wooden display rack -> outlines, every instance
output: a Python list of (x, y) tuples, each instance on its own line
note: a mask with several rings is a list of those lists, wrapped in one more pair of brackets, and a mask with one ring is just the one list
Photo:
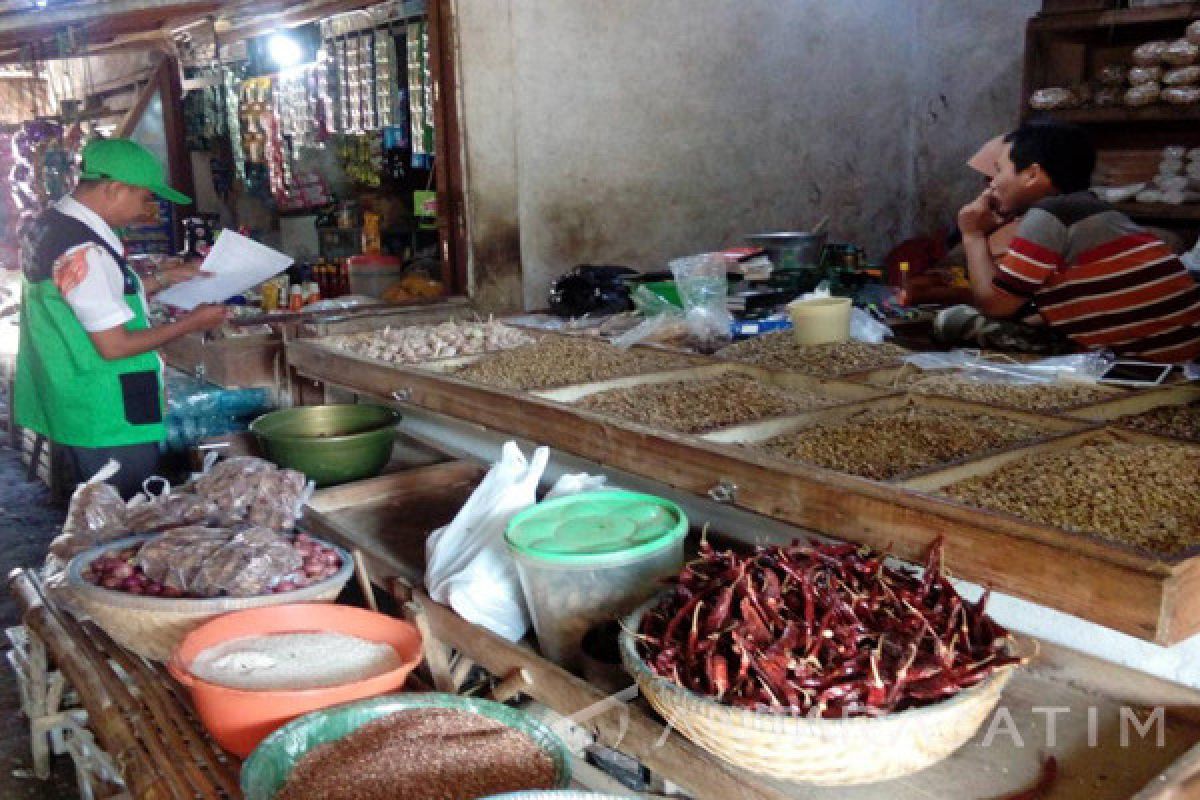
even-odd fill
[[(430, 531), (450, 520), (485, 474), (479, 465), (452, 461), (316, 492), (300, 523), (301, 529), (353, 551), (364, 576), (390, 595), (423, 632), (429, 679), (439, 691), (457, 691), (473, 666), (482, 667), (496, 682), (491, 696), (501, 701), (523, 694), (571, 721), (592, 741), (630, 756), (700, 800), (737, 797), (752, 800), (848, 800), (884, 797), (894, 800), (1001, 797), (1030, 787), (1037, 779), (1044, 756), (1056, 757), (1059, 775), (1045, 796), (1049, 800), (1176, 800), (1200, 781), (1200, 693), (1063, 648), (1026, 639), (1019, 643), (1021, 650), (1038, 654), (1010, 680), (996, 715), (967, 745), (941, 763), (903, 779), (850, 788), (823, 788), (775, 781), (735, 768), (666, 727), (639, 698), (626, 702), (542, 658), (527, 642), (512, 643), (468, 622), (422, 594), (425, 543)], [(187, 694), (161, 667), (131, 655), (91, 623), (77, 621), (42, 594), (31, 572), (17, 571), (9, 585), (23, 611), (25, 626), (77, 695), (95, 742), (136, 800), (240, 800), (238, 761), (215, 745), (196, 719)], [(1044, 711), (1054, 711), (1053, 742)], [(1153, 720), (1142, 734), (1132, 726)]]
[[(771, 457), (718, 441), (721, 433), (700, 437), (664, 432), (592, 413), (534, 394), (484, 387), (435, 370), (388, 365), (335, 350), (315, 340), (289, 343), (287, 354), (291, 367), (309, 378), (386, 401), (397, 400), (502, 432), (519, 436), (694, 493), (723, 499), (737, 507), (841, 539), (866, 544), (918, 563), (937, 536), (946, 537), (946, 566), (958, 576), (1163, 645), (1182, 641), (1200, 629), (1200, 558), (1172, 558), (1150, 554), (1002, 514), (966, 507), (909, 486), (882, 483)], [(996, 414), (994, 407), (944, 401), (956, 406)]]
[[(1171, 800), (1200, 773), (1200, 693), (1043, 642), (1023, 641), (1021, 647), (1039, 651), (1031, 664), (1016, 673), (1001, 701), (1023, 746), (1010, 735), (994, 735), (985, 747), (986, 728), (946, 761), (906, 778), (853, 788), (822, 788), (774, 781), (733, 767), (665, 727), (641, 700), (625, 703), (539, 656), (527, 643), (512, 643), (462, 619), (449, 609), (429, 600), (420, 589), (426, 530), (412, 515), (431, 501), (452, 508), (483, 472), (473, 465), (452, 462), (315, 493), (302, 525), (313, 534), (362, 553), (374, 583), (411, 609), (426, 633), (427, 660), (438, 688), (454, 691), (468, 666), (474, 664), (564, 716), (573, 717), (603, 745), (626, 753), (700, 800), (737, 797), (752, 800), (843, 800), (882, 797), (898, 800), (999, 797), (1031, 786), (1037, 780), (1041, 756), (1052, 753), (1059, 762), (1059, 777), (1045, 797), (1058, 800), (1122, 798)], [(1164, 746), (1132, 736), (1129, 747), (1120, 747), (1120, 714), (1146, 713), (1163, 706)], [(1054, 747), (1047, 746), (1043, 715), (1033, 708), (1068, 709), (1057, 716)], [(1097, 719), (1095, 747), (1089, 747), (1089, 718)], [(458, 655), (458, 668), (451, 669), (450, 650)]]

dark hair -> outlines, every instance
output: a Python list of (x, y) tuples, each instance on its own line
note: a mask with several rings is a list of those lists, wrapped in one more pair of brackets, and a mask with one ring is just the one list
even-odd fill
[(1096, 161), (1096, 152), (1088, 134), (1079, 126), (1050, 120), (1027, 122), (1005, 136), (1005, 141), (1011, 143), (1010, 157), (1017, 170), (1023, 170), (1036, 163), (1044, 170), (1057, 190), (1065, 194), (1088, 189)]

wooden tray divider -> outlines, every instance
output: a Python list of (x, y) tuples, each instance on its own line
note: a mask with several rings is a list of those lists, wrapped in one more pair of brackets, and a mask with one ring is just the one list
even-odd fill
[[(309, 377), (362, 394), (389, 399), (399, 389), (407, 402), (431, 412), (563, 449), (603, 465), (641, 475), (704, 497), (723, 480), (739, 487), (731, 502), (736, 507), (837, 538), (888, 550), (898, 558), (919, 564), (935, 538), (946, 538), (946, 564), (957, 576), (1162, 644), (1172, 644), (1200, 630), (1200, 594), (1179, 592), (1175, 583), (1194, 572), (1175, 560), (1136, 553), (1065, 531), (952, 503), (905, 485), (881, 483), (770, 457), (706, 437), (654, 431), (520, 392), (491, 388), (417, 369), (392, 368), (341, 355), (313, 343), (295, 342), (288, 347), (292, 366)], [(922, 395), (922, 401), (994, 414), (1027, 412)], [(1075, 425), (1082, 434), (1090, 429), (1087, 421), (1069, 418), (1055, 434), (1069, 440)], [(893, 397), (864, 401), (866, 405), (899, 402)], [(1043, 414), (1033, 418), (1050, 421), (1059, 415)], [(1029, 449), (1017, 448), (1010, 457), (1019, 457)], [(844, 413), (845, 406), (819, 413)]]

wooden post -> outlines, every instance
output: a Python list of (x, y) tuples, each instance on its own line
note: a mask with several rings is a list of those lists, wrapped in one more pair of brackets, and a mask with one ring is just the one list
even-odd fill
[(354, 548), (353, 557), (357, 580), (366, 602), (371, 611), (378, 612), (379, 610), (369, 572), (364, 555), (360, 549)]
[(523, 668), (518, 668), (511, 671), (491, 692), (492, 699), (501, 703), (506, 702), (532, 685), (532, 678), (527, 670)]
[(404, 615), (417, 627), (422, 639), (422, 644), (426, 660), (437, 691), (454, 693), (456, 689), (450, 672), (446, 648), (434, 635), (423, 605), (420, 601), (415, 600), (404, 604)]

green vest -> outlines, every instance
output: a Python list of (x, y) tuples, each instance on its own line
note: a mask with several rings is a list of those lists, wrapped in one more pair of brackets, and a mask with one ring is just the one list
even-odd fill
[(155, 351), (109, 361), (98, 353), (88, 334), (52, 280), (52, 263), (63, 253), (86, 240), (104, 247), (117, 261), (125, 277), (124, 298), (134, 317), (124, 325), (130, 332), (149, 328), (140, 281), (123, 259), (84, 224), (55, 210), (41, 216), (21, 250), (23, 285), (19, 346), (13, 403), (16, 424), (36, 432), (59, 444), (82, 447), (109, 447), (157, 442), (166, 438), (163, 423), (164, 402), (161, 360)]

